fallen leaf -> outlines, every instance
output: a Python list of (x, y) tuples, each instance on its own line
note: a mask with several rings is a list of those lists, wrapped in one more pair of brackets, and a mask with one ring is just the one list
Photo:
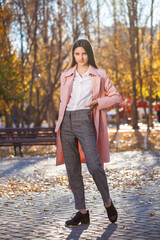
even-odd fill
[(156, 212), (152, 212), (154, 213), (150, 213), (150, 216), (152, 216), (156, 215)]

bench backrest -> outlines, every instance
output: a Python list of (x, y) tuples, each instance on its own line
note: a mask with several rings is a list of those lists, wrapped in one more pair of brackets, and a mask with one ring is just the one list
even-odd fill
[(51, 142), (55, 143), (55, 139), (56, 135), (54, 129), (55, 128), (46, 128), (39, 127), (35, 128), (0, 128), (0, 145), (2, 145), (8, 142), (12, 143), (13, 142), (17, 143), (19, 142), (32, 143), (33, 140), (33, 143), (39, 142), (40, 143), (44, 141), (45, 142)]

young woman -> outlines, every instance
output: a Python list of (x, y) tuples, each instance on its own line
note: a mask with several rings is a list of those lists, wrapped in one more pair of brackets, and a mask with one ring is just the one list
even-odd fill
[(83, 179), (81, 172), (81, 162), (86, 162), (89, 172), (92, 176), (95, 183), (102, 197), (108, 216), (109, 220), (113, 223), (117, 221), (118, 214), (110, 197), (108, 184), (104, 169), (103, 170), (104, 162), (109, 162), (109, 149), (106, 114), (106, 108), (121, 102), (121, 96), (110, 81), (104, 69), (98, 69), (94, 57), (92, 48), (88, 40), (84, 39), (80, 39), (75, 42), (72, 48), (72, 56), (71, 65), (68, 70), (62, 73), (61, 76), (60, 99), (61, 99), (58, 119), (55, 131), (57, 134), (57, 165), (65, 163), (70, 186), (74, 196), (75, 203), (75, 207), (78, 211), (73, 218), (66, 221), (66, 226), (77, 226), (79, 223), (84, 224), (90, 224), (89, 212), (86, 208), (85, 201)]

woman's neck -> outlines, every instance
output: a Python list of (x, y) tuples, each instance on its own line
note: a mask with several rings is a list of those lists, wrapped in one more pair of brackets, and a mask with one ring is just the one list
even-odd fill
[(77, 70), (80, 75), (83, 75), (86, 71), (87, 73), (88, 67), (89, 69), (89, 64), (83, 66), (77, 65)]

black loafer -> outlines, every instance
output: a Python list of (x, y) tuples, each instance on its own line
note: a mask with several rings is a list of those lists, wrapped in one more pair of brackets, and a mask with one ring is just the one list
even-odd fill
[(113, 223), (117, 221), (118, 215), (118, 213), (115, 207), (114, 206), (112, 200), (111, 202), (111, 206), (109, 207), (105, 207), (108, 215), (109, 220)]
[(68, 219), (65, 223), (66, 226), (70, 227), (74, 227), (78, 225), (80, 222), (82, 226), (83, 225), (91, 223), (90, 222), (89, 213), (88, 209), (86, 214), (83, 214), (79, 211), (76, 213), (74, 217), (69, 220)]

